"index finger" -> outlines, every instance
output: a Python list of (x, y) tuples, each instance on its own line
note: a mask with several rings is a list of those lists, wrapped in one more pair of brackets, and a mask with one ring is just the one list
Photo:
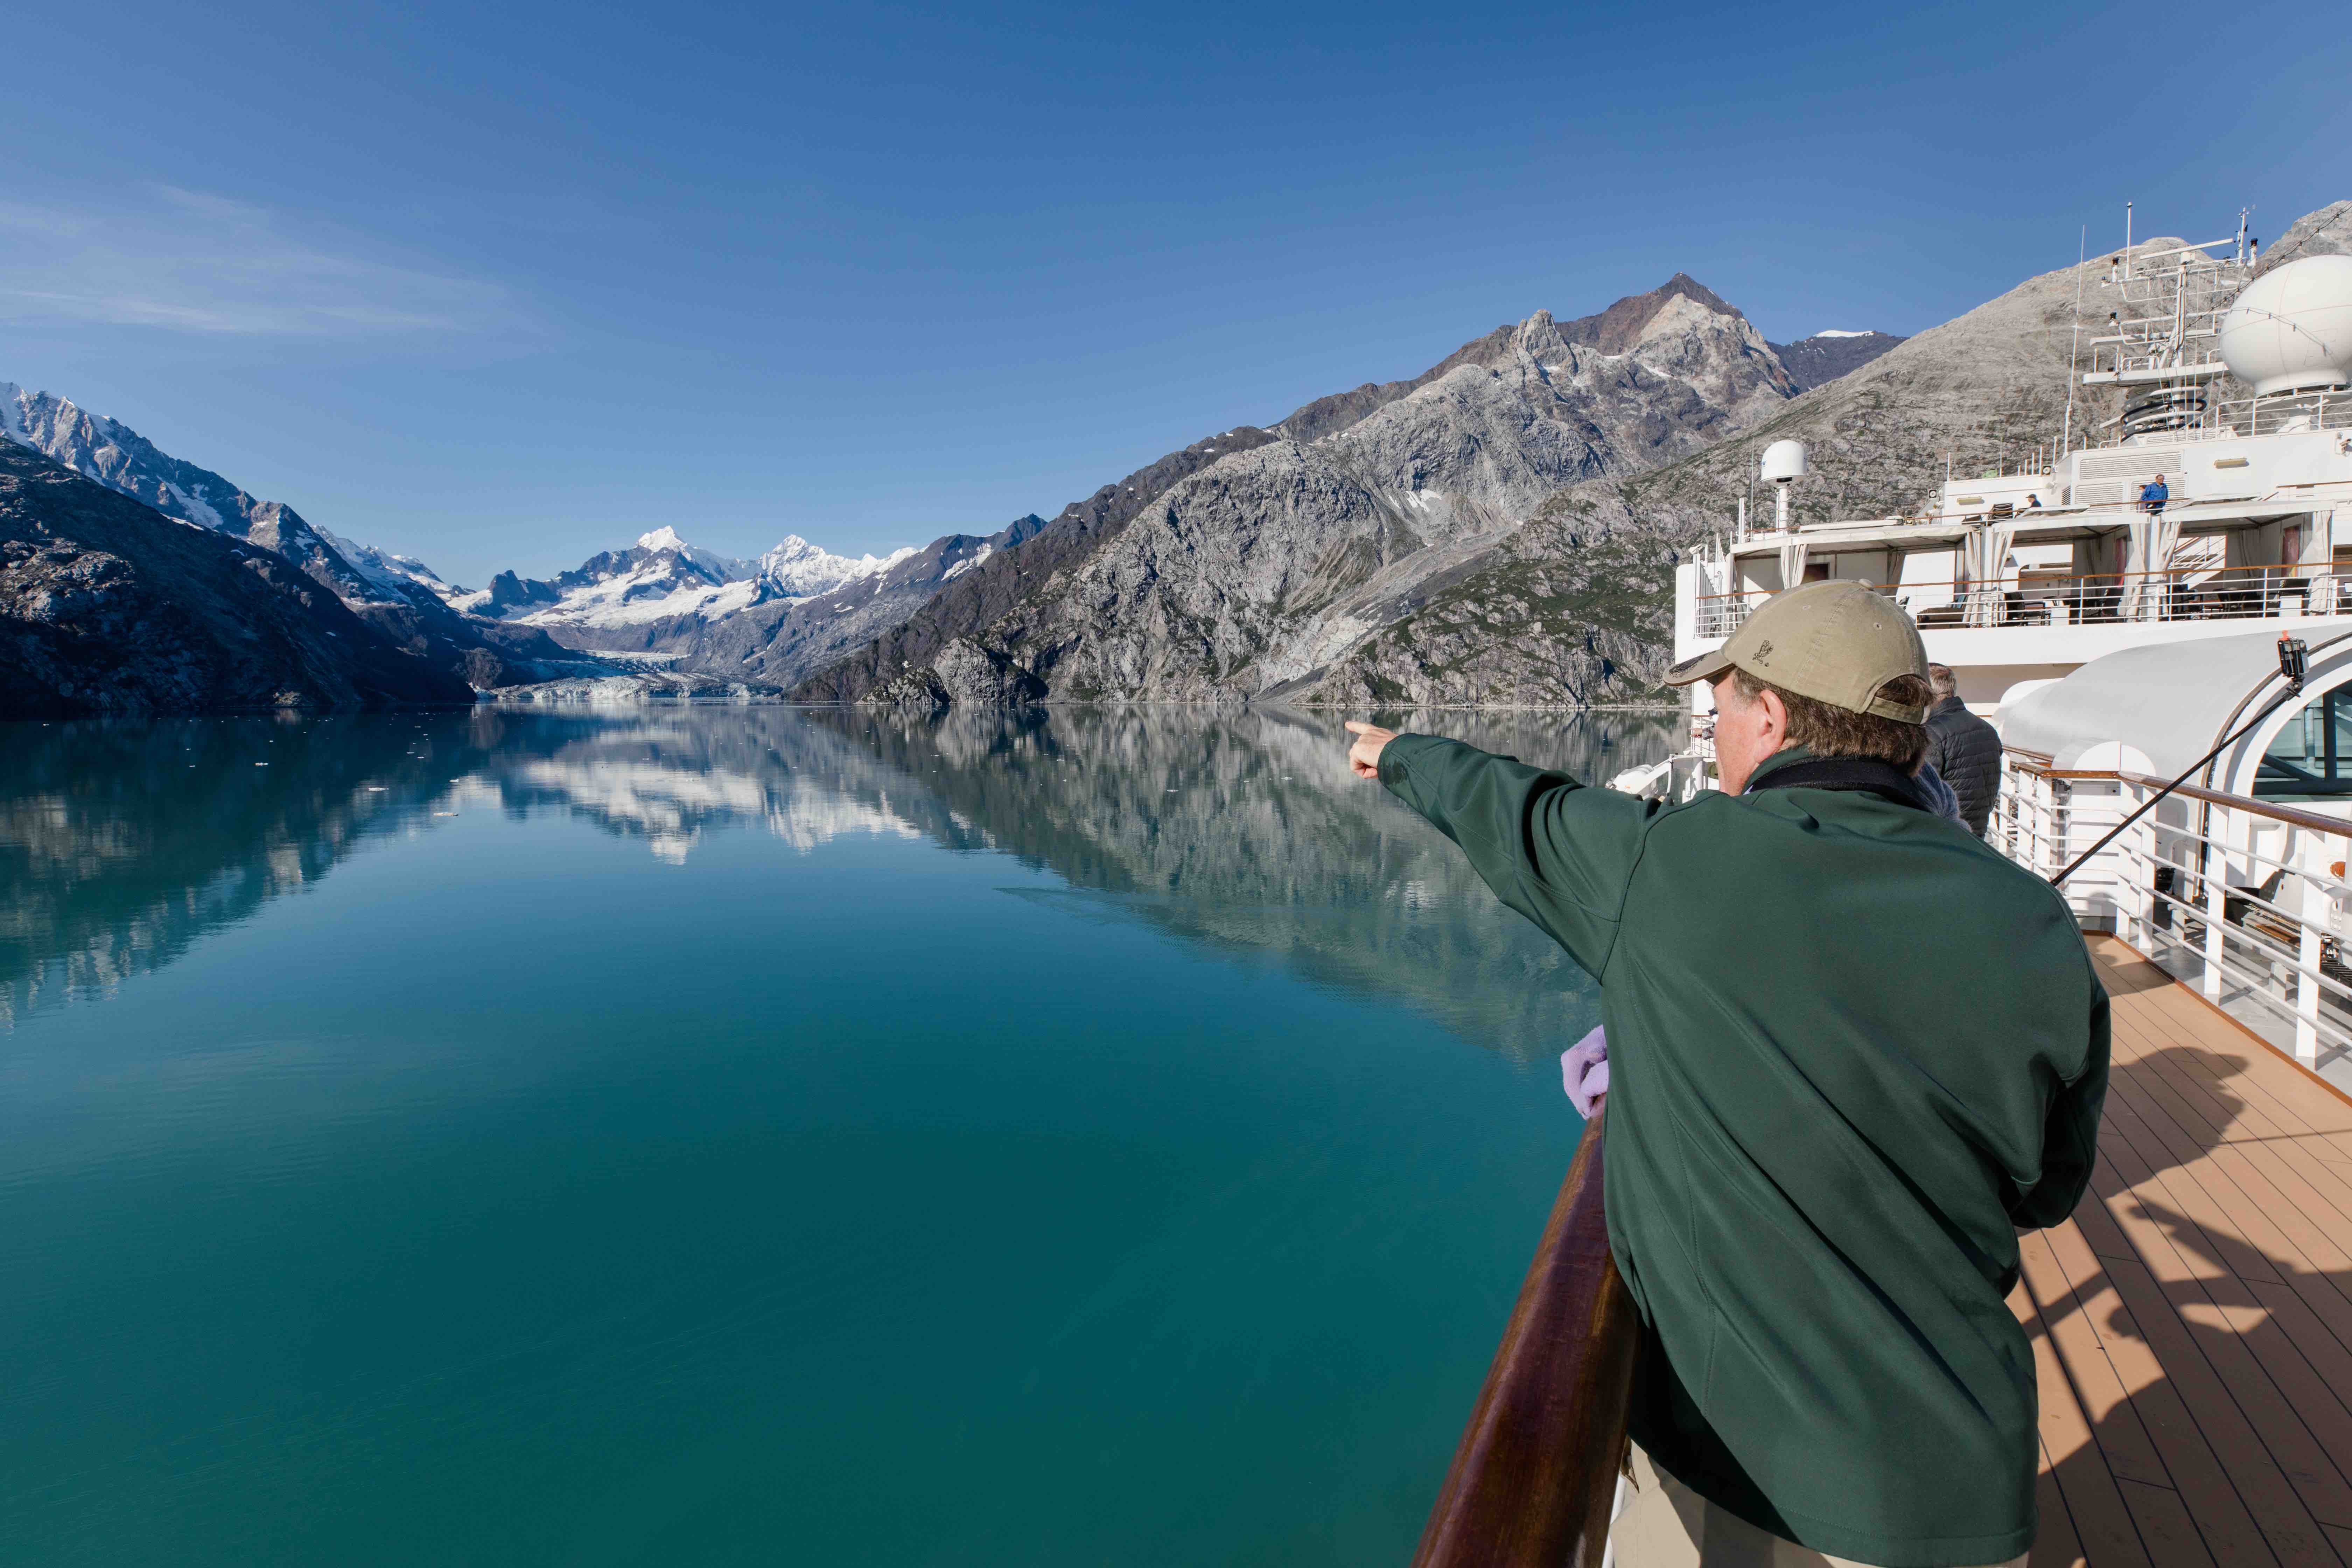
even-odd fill
[(1378, 727), (1367, 721), (1349, 721), (1345, 722), (1343, 727), (1349, 731), (1359, 734), (1368, 733)]

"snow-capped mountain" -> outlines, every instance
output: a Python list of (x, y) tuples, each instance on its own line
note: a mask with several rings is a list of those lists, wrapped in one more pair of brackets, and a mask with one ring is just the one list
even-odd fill
[(753, 562), (729, 557), (689, 544), (671, 526), (643, 533), (628, 549), (604, 552), (551, 580), (524, 579), (511, 572), (499, 574), (485, 590), (453, 594), (447, 603), (462, 610), (542, 628), (572, 647), (585, 648), (635, 645), (613, 640), (629, 628), (682, 619), (718, 622), (758, 604), (800, 601), (884, 572), (913, 553), (912, 550), (854, 558), (830, 553), (793, 534)]
[(667, 525), (544, 582), (502, 572), (484, 589), (469, 590), (443, 579), (421, 562), (318, 528), (281, 503), (259, 500), (220, 475), (164, 453), (129, 427), (58, 396), (0, 381), (0, 440), (19, 444), (188, 526), (221, 531), (283, 556), (396, 647), (485, 689), (544, 680), (583, 670), (572, 653), (692, 647), (748, 608), (765, 607), (738, 642), (766, 642), (776, 616), (855, 584), (891, 577), (891, 591), (824, 625), (835, 637), (885, 612), (904, 617), (946, 580), (962, 565), (984, 557), (999, 542), (949, 536), (923, 552), (910, 547), (884, 555), (837, 555), (793, 534), (752, 562), (694, 546)]
[(332, 595), (394, 647), (481, 689), (545, 679), (579, 668), (564, 650), (535, 628), (501, 626), (458, 613), (446, 603), (457, 591), (422, 563), (319, 530), (283, 503), (259, 500), (220, 475), (169, 455), (121, 422), (83, 410), (68, 399), (0, 382), (0, 436), (185, 525), (222, 532), (278, 555)]
[(688, 545), (669, 527), (646, 532), (627, 549), (601, 552), (573, 570), (549, 580), (523, 579), (511, 571), (499, 574), (486, 589), (456, 595), (448, 602), (455, 607), (476, 614), (551, 627), (592, 627), (630, 625), (646, 619), (705, 609), (718, 615), (749, 603), (757, 589), (750, 564)]
[(288, 506), (257, 500), (218, 474), (163, 453), (139, 434), (111, 418), (89, 413), (67, 399), (0, 381), (0, 432), (79, 473), (184, 523), (219, 531), (278, 552), (352, 605), (404, 602), (404, 595), (361, 573), (329, 539)]
[(375, 546), (361, 544), (326, 529), (316, 531), (360, 576), (386, 596), (413, 596), (409, 590), (419, 589), (445, 601), (465, 591), (446, 582), (421, 561), (380, 550)]
[(790, 535), (761, 557), (755, 572), (764, 589), (763, 598), (802, 599), (831, 592), (851, 582), (884, 573), (918, 552), (914, 547), (903, 547), (882, 558), (869, 553), (856, 559), (831, 553), (796, 535)]

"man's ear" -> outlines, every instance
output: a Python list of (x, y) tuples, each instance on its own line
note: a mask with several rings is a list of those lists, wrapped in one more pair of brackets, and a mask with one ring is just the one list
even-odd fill
[(1763, 712), (1763, 732), (1759, 738), (1766, 742), (1767, 754), (1787, 743), (1789, 730), (1789, 715), (1784, 702), (1778, 691), (1767, 687), (1758, 692), (1755, 703)]

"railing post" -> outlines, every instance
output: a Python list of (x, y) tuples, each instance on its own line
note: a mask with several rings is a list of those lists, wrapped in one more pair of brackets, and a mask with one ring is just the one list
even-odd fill
[(2042, 786), (2042, 818), (2039, 850), (2043, 858), (2042, 873), (2047, 879), (2071, 862), (2072, 827), (2072, 793), (2069, 782), (2044, 776)]
[[(2222, 970), (2230, 844), (2237, 813), (2208, 805), (2204, 861), (2206, 868), (2205, 885), (2206, 932), (2201, 987), (2208, 999), (2218, 1003), (2222, 994)], [(2219, 847), (2212, 841), (2218, 837), (2223, 841)]]
[[(2137, 924), (2137, 946), (2140, 952), (2155, 955), (2158, 864), (2158, 816), (2161, 806), (2143, 817), (2134, 837), (2139, 858), (2140, 873), (2132, 903), (2132, 917)], [(2145, 786), (2130, 785), (2118, 801), (2136, 810), (2146, 792)], [(2123, 906), (2118, 900), (2119, 915)]]
[(2044, 805), (2041, 852), (2046, 858), (2042, 872), (2045, 879), (2068, 863), (2071, 840), (2071, 793), (2067, 782), (2045, 776), (2043, 783)]
[(2295, 1055), (2305, 1066), (2316, 1066), (2318, 1037), (2317, 1031), (2322, 987), (2316, 977), (2321, 963), (2322, 932), (2331, 904), (2319, 874), (2326, 868), (2315, 858), (2326, 855), (2325, 842), (2307, 831), (2296, 830), (2299, 852), (2283, 858), (2294, 867), (2300, 886), (2298, 963), (2294, 1000), (2296, 1017)]

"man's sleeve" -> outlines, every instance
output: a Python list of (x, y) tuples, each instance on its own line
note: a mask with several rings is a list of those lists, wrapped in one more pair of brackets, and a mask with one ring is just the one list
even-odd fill
[(1589, 973), (1600, 978), (1609, 962), (1627, 888), (1654, 805), (1626, 794), (1598, 788), (1455, 742), (1421, 735), (1399, 735), (1382, 750), (1379, 771), (1381, 784), (1458, 844), (1480, 876), (1503, 901), (1551, 934)]
[(2110, 1003), (2103, 984), (2093, 975), (2088, 1047), (2081, 1074), (2063, 1086), (2052, 1103), (2045, 1124), (2041, 1179), (2011, 1206), (2011, 1222), (2022, 1228), (2041, 1228), (2059, 1224), (2072, 1213), (2088, 1184), (2096, 1158), (2096, 1143), (2108, 1078), (2111, 1038)]

